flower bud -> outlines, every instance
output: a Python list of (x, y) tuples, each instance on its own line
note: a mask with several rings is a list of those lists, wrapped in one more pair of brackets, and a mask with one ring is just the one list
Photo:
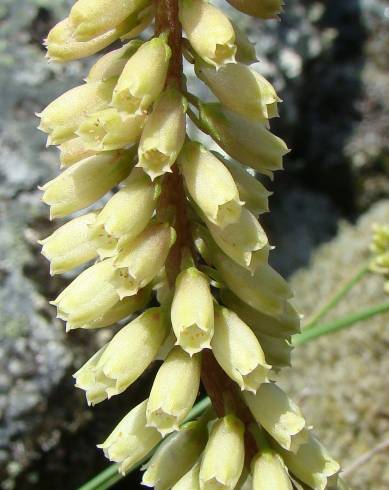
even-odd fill
[(118, 26), (127, 19), (130, 15), (144, 7), (148, 3), (144, 0), (122, 0), (116, 3), (113, 9), (111, 0), (77, 0), (70, 11), (69, 20), (70, 24), (73, 29), (74, 38), (78, 41), (87, 41), (105, 33)]
[(209, 63), (217, 67), (229, 62), (234, 62), (236, 50), (235, 39), (235, 33), (232, 24), (223, 12), (207, 2), (202, 0), (180, 0), (179, 5), (179, 17), (186, 35), (190, 43), (199, 56)]
[(178, 430), (180, 425), (188, 414), (192, 407), (198, 393), (200, 378), (200, 374), (201, 360), (199, 355), (190, 356), (179, 347), (175, 347), (170, 353), (157, 373), (150, 395), (147, 408), (147, 417), (148, 425), (156, 428), (163, 436), (175, 430)]
[(219, 420), (213, 425), (201, 464), (199, 477), (200, 479), (200, 486), (202, 490), (212, 490), (216, 488), (230, 490), (234, 489), (239, 479), (243, 469), (245, 449), (244, 448), (244, 426), (242, 422), (233, 415), (227, 415)]
[(247, 390), (255, 393), (260, 385), (268, 381), (268, 376), (271, 366), (266, 363), (264, 353), (256, 337), (249, 327), (233, 312), (224, 308), (217, 308), (215, 312), (215, 331), (211, 343), (213, 354), (220, 365), (230, 378), (234, 380), (240, 387), (242, 391)]
[(107, 107), (111, 97), (114, 85), (112, 80), (107, 82), (95, 82), (81, 85), (73, 88), (63, 94), (52, 102), (40, 113), (36, 115), (41, 118), (39, 129), (49, 134), (47, 145), (58, 145), (75, 136), (75, 132), (81, 121), (89, 114)]
[(269, 211), (268, 199), (271, 194), (258, 179), (251, 175), (239, 164), (233, 161), (222, 158), (218, 155), (230, 172), (233, 177), (238, 189), (241, 200), (245, 203), (245, 207), (252, 212), (256, 216)]
[(242, 12), (251, 16), (256, 17), (263, 19), (268, 19), (277, 18), (279, 14), (283, 12), (283, 5), (285, 4), (283, 0), (227, 0), (231, 5)]
[(200, 490), (199, 473), (200, 467), (200, 463), (198, 462), (172, 487), (172, 490)]
[(192, 355), (200, 351), (204, 348), (209, 348), (214, 329), (214, 316), (213, 301), (208, 280), (202, 273), (193, 267), (192, 267), (181, 272), (177, 278), (175, 291), (171, 309), (171, 319), (174, 332), (177, 338), (177, 344), (181, 346), (188, 354)]
[[(162, 316), (160, 308), (150, 308), (119, 331), (105, 347), (100, 355), (91, 364), (87, 362), (74, 376), (76, 380), (76, 386), (86, 391), (86, 396), (89, 404), (94, 404), (121, 393), (140, 377), (155, 357), (167, 333), (167, 328)], [(101, 395), (97, 399), (93, 397), (95, 385), (99, 386)], [(138, 356), (140, 351), (142, 355)]]
[(244, 398), (252, 414), (258, 423), (284, 448), (288, 450), (296, 451), (306, 438), (305, 421), (297, 405), (287, 396), (283, 390), (273, 383), (265, 383), (260, 386), (256, 394), (243, 392)]
[(294, 475), (311, 488), (315, 490), (325, 490), (327, 487), (328, 479), (336, 474), (340, 468), (339, 464), (333, 459), (330, 456), (325, 449), (315, 437), (309, 431), (308, 441), (299, 447), (296, 453), (281, 450), (281, 453), (284, 460), (289, 469)]
[(58, 62), (65, 62), (75, 60), (92, 55), (103, 49), (118, 39), (126, 30), (121, 29), (122, 26), (110, 30), (98, 36), (93, 38), (88, 41), (82, 42), (75, 39), (73, 30), (68, 17), (62, 21), (58, 23), (51, 29), (45, 42), (48, 51), (47, 55), (50, 60)]
[(239, 193), (233, 178), (224, 165), (211, 153), (206, 150), (201, 144), (187, 141), (184, 146), (178, 160), (180, 166), (184, 177), (185, 183), (192, 198), (209, 220), (221, 227), (225, 227), (230, 223), (237, 221), (240, 215), (243, 203), (239, 198)]
[(143, 44), (129, 60), (126, 64), (115, 88), (113, 94), (112, 105), (121, 112), (126, 112), (132, 114), (144, 112), (158, 97), (164, 88), (168, 66), (171, 55), (171, 51), (167, 43), (166, 35), (162, 34), (157, 38), (155, 38)]
[(266, 234), (254, 215), (243, 206), (240, 216), (236, 222), (230, 224), (223, 228), (221, 228), (210, 222), (206, 223), (212, 236), (216, 243), (223, 251), (226, 254), (238, 264), (254, 273), (260, 263), (267, 263), (269, 253), (268, 240)]
[(183, 96), (174, 88), (170, 88), (165, 91), (154, 106), (153, 111), (148, 117), (141, 138), (138, 151), (139, 162), (137, 166), (142, 167), (152, 179), (170, 171), (171, 167), (175, 161), (184, 143), (186, 131), (185, 122), (185, 115), (187, 103)]
[(143, 126), (146, 118), (146, 114), (133, 114), (122, 116), (115, 108), (108, 108), (90, 115), (83, 120), (76, 132), (82, 139), (87, 147), (97, 152), (118, 149), (126, 147), (138, 141), (142, 132)]
[(135, 464), (139, 462), (160, 442), (161, 438), (160, 434), (154, 429), (146, 426), (146, 409), (147, 399), (130, 411), (122, 420), (106, 440), (101, 444), (97, 446), (103, 449), (105, 456), (111, 460), (120, 464), (119, 470), (122, 474), (126, 474)]
[(97, 257), (97, 248), (100, 244), (111, 239), (106, 235), (99, 237), (93, 237), (92, 226), (96, 220), (96, 213), (88, 213), (88, 214), (78, 217), (68, 222), (59, 228), (51, 235), (45, 239), (39, 242), (42, 246), (42, 253), (50, 262), (50, 271), (51, 275), (63, 273), (79, 266)]
[(147, 226), (153, 214), (158, 196), (158, 187), (150, 181), (149, 177), (140, 169), (134, 168), (128, 178), (123, 182), (124, 186), (116, 193), (112, 196), (98, 215), (95, 224), (96, 229), (102, 227), (110, 235), (118, 239), (125, 235), (126, 240), (131, 240), (138, 236)]
[(284, 338), (299, 332), (300, 330), (300, 317), (294, 308), (289, 302), (285, 302), (285, 308), (281, 315), (276, 318), (271, 316), (266, 315), (250, 307), (230, 291), (226, 289), (221, 289), (221, 296), (222, 302), (231, 309), (257, 334), (263, 334), (278, 338)]
[(225, 283), (231, 291), (243, 301), (256, 310), (268, 315), (277, 317), (283, 313), (285, 306), (285, 301), (293, 295), (287, 282), (268, 264), (259, 264), (254, 273), (252, 273), (241, 267), (215, 247), (212, 251), (212, 259)]
[(91, 68), (86, 79), (88, 83), (100, 81), (105, 81), (113, 77), (119, 77), (124, 67), (128, 60), (137, 50), (142, 44), (141, 40), (136, 39), (131, 41), (119, 48), (111, 51), (99, 58), (97, 62)]
[(112, 307), (116, 305), (121, 298), (119, 292), (128, 291), (123, 297), (134, 295), (137, 291), (132, 282), (123, 276), (122, 272), (113, 266), (112, 260), (108, 259), (93, 265), (81, 273), (52, 303), (57, 307), (58, 313), (58, 317), (68, 322), (72, 327), (87, 324), (105, 315)]
[(201, 104), (200, 116), (201, 120), (206, 127), (213, 127), (212, 136), (215, 140), (229, 155), (242, 163), (255, 169), (262, 173), (271, 175), (272, 172), (282, 168), (282, 157), (289, 152), (285, 142), (266, 129), (262, 123), (249, 120), (230, 110), (225, 108), (217, 103), (209, 103), (205, 104)]
[(288, 473), (284, 463), (279, 455), (270, 449), (265, 449), (256, 455), (252, 463), (253, 479), (253, 490), (266, 490), (270, 489), (285, 490), (293, 490), (292, 484), (288, 475)]
[(87, 329), (96, 329), (106, 327), (115, 324), (115, 323), (128, 317), (137, 311), (141, 310), (146, 306), (150, 299), (150, 292), (149, 288), (144, 288), (135, 295), (123, 298), (124, 299), (118, 301), (114, 306), (109, 309), (102, 315), (96, 314), (94, 318), (90, 317), (88, 322), (80, 323), (79, 324), (75, 323), (67, 322), (66, 329), (67, 332), (78, 328)]
[(156, 223), (150, 225), (139, 235), (135, 238), (124, 244), (122, 249), (116, 257), (114, 263), (116, 267), (127, 268), (129, 276), (137, 288), (141, 288), (150, 283), (164, 265), (170, 249), (174, 242), (175, 238), (175, 234), (174, 229), (165, 224)]
[(95, 152), (86, 147), (84, 141), (79, 137), (75, 137), (63, 143), (59, 146), (60, 154), (60, 158), (61, 168), (70, 166), (79, 161), (94, 155)]
[(50, 206), (50, 217), (51, 219), (65, 216), (87, 207), (95, 202), (105, 195), (109, 190), (127, 177), (131, 170), (133, 162), (133, 154), (130, 152), (117, 152), (107, 152), (95, 155), (80, 161), (66, 169), (65, 171), (54, 179), (45, 184), (42, 188), (44, 192), (42, 201)]
[(144, 473), (142, 484), (148, 487), (152, 487), (158, 490), (168, 490), (189, 471), (198, 459), (206, 443), (207, 435), (206, 431), (200, 422), (196, 421), (187, 424), (178, 432), (170, 436), (162, 442), (150, 460), (145, 466), (148, 470)]

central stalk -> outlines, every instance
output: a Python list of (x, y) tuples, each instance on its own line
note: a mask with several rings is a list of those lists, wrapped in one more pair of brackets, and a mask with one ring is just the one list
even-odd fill
[[(256, 442), (248, 429), (249, 425), (255, 422), (250, 412), (240, 397), (239, 388), (223, 371), (216, 360), (211, 350), (205, 349), (202, 352), (202, 370), (201, 377), (203, 385), (212, 402), (213, 407), (218, 417), (222, 417), (228, 413), (234, 413), (246, 426), (245, 438), (246, 454), (246, 462), (248, 466), (257, 451)], [(172, 168), (172, 172), (165, 175), (162, 182), (162, 191), (160, 199), (160, 209), (163, 209), (167, 216), (173, 216), (173, 223), (177, 236), (175, 243), (172, 247), (166, 262), (166, 272), (170, 286), (174, 287), (176, 277), (180, 272), (184, 250), (193, 251), (193, 242), (190, 224), (187, 213), (187, 201), (182, 177), (175, 163)], [(180, 89), (183, 89), (182, 28), (179, 19), (178, 0), (156, 0), (155, 32), (157, 36), (165, 31), (168, 35), (168, 41), (172, 54), (168, 72), (166, 85), (174, 85)]]

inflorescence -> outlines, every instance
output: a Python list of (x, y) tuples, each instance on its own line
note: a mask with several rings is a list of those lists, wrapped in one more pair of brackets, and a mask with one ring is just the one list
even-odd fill
[[(92, 55), (120, 39), (123, 44), (99, 58), (91, 68), (84, 83), (64, 93), (40, 113), (40, 129), (48, 134), (48, 145), (59, 146), (62, 174), (43, 186), (43, 201), (50, 206), (50, 218), (64, 218), (88, 207), (87, 214), (78, 214), (42, 242), (42, 252), (51, 262), (51, 274), (59, 274), (89, 264), (53, 302), (67, 330), (104, 328), (119, 322), (120, 330), (75, 374), (76, 386), (85, 391), (88, 403), (94, 405), (123, 392), (156, 360), (163, 360), (148, 398), (130, 411), (100, 446), (124, 474), (157, 447), (144, 469), (143, 484), (160, 490), (233, 489), (278, 490), (339, 488), (339, 466), (316, 439), (297, 406), (275, 382), (278, 370), (290, 364), (291, 336), (300, 330), (300, 317), (290, 302), (292, 294), (287, 282), (267, 263), (271, 245), (257, 218), (268, 210), (269, 191), (246, 168), (270, 176), (282, 167), (282, 157), (289, 151), (285, 143), (269, 131), (269, 120), (278, 115), (277, 104), (281, 102), (272, 85), (249, 66), (256, 61), (254, 46), (220, 9), (203, 0), (77, 0), (67, 17), (51, 30), (46, 41), (49, 60), (65, 62)], [(240, 11), (262, 19), (275, 18), (282, 12), (282, 0), (227, 0)], [(186, 89), (183, 58), (219, 101), (206, 104)], [(213, 152), (187, 136), (187, 116), (225, 152)], [(213, 404), (198, 419), (184, 423), (198, 396), (201, 381)], [(148, 39), (135, 38), (153, 24), (155, 34)], [(99, 207), (94, 204), (114, 189), (114, 194)]]

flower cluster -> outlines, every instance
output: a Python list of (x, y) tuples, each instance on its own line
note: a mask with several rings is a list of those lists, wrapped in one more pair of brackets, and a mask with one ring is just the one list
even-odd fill
[[(389, 276), (389, 225), (373, 224), (373, 237), (370, 249), (373, 255), (373, 257), (370, 265), (370, 269), (374, 272), (385, 275), (385, 276)], [(385, 284), (385, 291), (389, 294), (389, 280)]]
[[(120, 38), (124, 44), (99, 58), (91, 68), (84, 83), (63, 94), (40, 113), (40, 129), (48, 134), (48, 145), (59, 146), (62, 174), (43, 186), (43, 201), (50, 206), (50, 218), (64, 218), (88, 207), (86, 214), (78, 214), (42, 242), (44, 255), (51, 261), (51, 274), (60, 274), (82, 266), (82, 272), (53, 302), (67, 329), (96, 329), (119, 323), (119, 331), (75, 374), (76, 386), (85, 391), (88, 404), (95, 405), (130, 388), (154, 360), (162, 360), (148, 399), (132, 409), (100, 446), (110, 460), (118, 462), (124, 474), (159, 445), (144, 469), (143, 484), (160, 489), (262, 489), (271, 490), (336, 488), (339, 467), (315, 438), (297, 406), (274, 381), (279, 368), (290, 365), (291, 336), (299, 331), (300, 318), (290, 302), (292, 294), (287, 282), (268, 264), (269, 241), (257, 217), (268, 210), (269, 193), (248, 168), (269, 176), (282, 167), (282, 158), (288, 151), (286, 144), (269, 130), (269, 119), (278, 115), (279, 98), (271, 84), (249, 66), (256, 60), (254, 46), (221, 10), (204, 0), (120, 0), (77, 0), (68, 17), (53, 28), (46, 41), (49, 59), (62, 62), (94, 54)], [(211, 90), (219, 102), (205, 103), (186, 91), (182, 69), (182, 53), (193, 66), (196, 74)], [(282, 10), (282, 0), (228, 0), (238, 10), (262, 18), (275, 18)], [(186, 136), (187, 115), (234, 160), (212, 151)], [(186, 421), (198, 395), (201, 380), (214, 406), (190, 423)], [(156, 34), (149, 39), (133, 39), (155, 20)]]

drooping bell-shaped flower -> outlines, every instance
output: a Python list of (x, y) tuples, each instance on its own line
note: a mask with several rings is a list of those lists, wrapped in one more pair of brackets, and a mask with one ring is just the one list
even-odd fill
[(106, 440), (97, 447), (103, 449), (105, 456), (110, 460), (120, 464), (119, 469), (122, 474), (126, 474), (132, 466), (141, 461), (161, 440), (161, 435), (154, 429), (146, 426), (146, 408), (147, 400), (146, 400), (134, 408), (125, 416)]
[(147, 417), (148, 425), (155, 427), (163, 436), (168, 433), (177, 430), (191, 409), (198, 393), (200, 380), (201, 357), (198, 354), (191, 356), (179, 347), (175, 347), (169, 354), (159, 370), (157, 374), (152, 388), (150, 394), (147, 407)]
[(239, 196), (238, 190), (233, 178), (227, 169), (213, 154), (208, 151), (200, 144), (187, 140), (179, 157), (178, 162), (183, 174), (186, 185), (191, 196), (195, 202), (210, 221), (222, 227), (223, 227), (238, 220), (243, 204)]
[(171, 318), (173, 329), (177, 339), (177, 344), (188, 353), (192, 355), (200, 351), (204, 348), (209, 348), (214, 329), (214, 315), (213, 302), (208, 279), (199, 271), (193, 267), (181, 272), (177, 278), (173, 302), (171, 309)]
[(148, 117), (142, 135), (139, 146), (138, 153), (139, 161), (137, 166), (142, 167), (147, 174), (153, 179), (167, 172), (171, 172), (171, 167), (175, 161), (181, 149), (185, 139), (186, 130), (185, 115), (187, 104), (185, 99), (176, 88), (168, 88), (161, 96), (154, 106), (152, 113)]
[(216, 488), (230, 490), (234, 489), (242, 473), (244, 461), (244, 425), (239, 419), (232, 415), (228, 415), (214, 422), (209, 438), (201, 463), (199, 476), (200, 482), (200, 488), (203, 490), (212, 490)]
[[(94, 404), (123, 392), (140, 376), (154, 359), (167, 334), (167, 328), (160, 308), (150, 308), (123, 328), (112, 338), (110, 342), (99, 351), (99, 355), (95, 356), (82, 367), (74, 376), (76, 380), (76, 386), (85, 390), (87, 399), (90, 404)], [(98, 387), (100, 396), (96, 398), (96, 387)], [(141, 351), (143, 356), (138, 356)]]
[(164, 88), (171, 52), (166, 39), (166, 35), (163, 34), (144, 43), (128, 61), (123, 69), (113, 93), (112, 104), (119, 112), (123, 112), (131, 114), (138, 114), (147, 110), (150, 106), (158, 97)]
[(255, 393), (261, 384), (268, 381), (268, 377), (271, 366), (266, 363), (265, 356), (263, 351), (256, 337), (249, 327), (232, 311), (225, 308), (218, 307), (215, 312), (215, 329), (211, 344), (213, 354), (220, 365), (230, 378), (237, 382), (241, 389)]

